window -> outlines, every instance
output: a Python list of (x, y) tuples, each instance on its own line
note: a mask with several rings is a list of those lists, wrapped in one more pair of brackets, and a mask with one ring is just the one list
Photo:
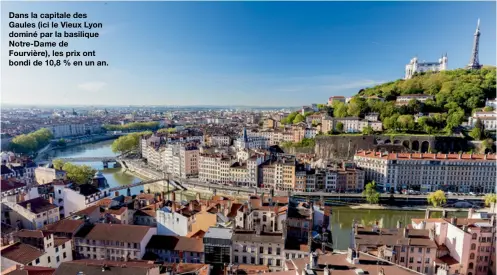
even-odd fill
[(422, 253), (422, 248), (418, 248), (418, 253)]
[(411, 247), (410, 250), (411, 253), (414, 253), (414, 247)]
[(429, 267), (425, 267), (424, 269), (424, 273), (427, 274), (428, 274), (428, 271)]
[(474, 244), (471, 244), (471, 250), (475, 250), (476, 248), (476, 244), (472, 243)]
[(413, 263), (414, 261), (414, 257), (410, 257), (409, 259), (409, 263)]
[(263, 247), (260, 247), (259, 252), (262, 253), (263, 253)]
[(64, 259), (68, 256), (66, 256), (66, 252), (63, 252), (63, 257)]
[(406, 247), (404, 245), (403, 247), (402, 245), (401, 252), (405, 252), (406, 251)]
[(60, 262), (60, 256), (58, 256), (57, 255), (56, 260), (57, 263)]
[(425, 263), (428, 264), (430, 263), (430, 258), (425, 258)]
[(473, 253), (471, 253), (470, 256), (470, 260), (473, 260), (475, 258), (475, 254)]
[(401, 256), (400, 261), (402, 264), (405, 260), (405, 258), (403, 257), (402, 258)]
[(280, 255), (281, 251), (281, 249), (279, 248), (277, 248), (276, 253), (278, 255)]
[(426, 252), (427, 254), (431, 252), (431, 249), (430, 248), (426, 248)]
[(38, 257), (35, 261), (35, 264), (39, 264), (40, 263), (40, 259)]
[(57, 246), (55, 249), (56, 254), (57, 253), (59, 252), (59, 248)]
[(247, 262), (246, 256), (243, 256), (242, 261), (245, 265)]
[(472, 239), (475, 240), (477, 239), (477, 234), (475, 233), (472, 234)]
[(62, 244), (62, 249), (65, 249), (65, 244)]

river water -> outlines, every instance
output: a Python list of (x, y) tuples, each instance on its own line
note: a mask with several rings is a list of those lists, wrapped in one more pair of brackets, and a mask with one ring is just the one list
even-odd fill
[[(117, 154), (112, 152), (111, 148), (112, 140), (98, 142), (85, 144), (58, 149), (47, 152), (43, 159), (88, 157), (101, 157), (116, 156)], [(102, 172), (111, 188), (114, 187), (132, 184), (141, 181), (141, 179), (129, 173), (125, 173), (123, 168), (108, 168), (104, 169), (102, 162), (79, 162), (74, 164), (88, 165)], [(144, 190), (144, 186), (138, 186), (131, 189), (132, 194), (137, 194)], [(121, 192), (126, 193), (126, 189)], [(112, 167), (112, 164), (108, 165)]]
[[(352, 222), (354, 219), (361, 224), (371, 225), (377, 221), (381, 227), (392, 228), (396, 226), (397, 221), (401, 221), (403, 225), (410, 224), (412, 218), (423, 218), (426, 212), (422, 211), (386, 210), (364, 210), (352, 209), (348, 207), (333, 207), (333, 212), (331, 224), (334, 242), (334, 247), (341, 250), (346, 249), (349, 243)], [(115, 156), (110, 147), (113, 141), (109, 140), (90, 144), (85, 144), (56, 150), (49, 152), (45, 158), (70, 157), (96, 157)], [(126, 185), (141, 181), (141, 179), (132, 174), (126, 172), (121, 168), (114, 168), (104, 169), (102, 162), (87, 162), (82, 164), (89, 165), (96, 169), (100, 170), (106, 178), (111, 187)], [(166, 191), (163, 186), (153, 185), (147, 185), (145, 186), (135, 187), (131, 189), (132, 194), (136, 194), (150, 189), (150, 192)], [(182, 200), (189, 200), (194, 199), (194, 192), (189, 191), (176, 194), (177, 199)], [(466, 212), (449, 212), (449, 216), (463, 217), (467, 215)], [(441, 212), (433, 212), (430, 217), (441, 217)], [(208, 197), (208, 194), (203, 194), (202, 198)]]

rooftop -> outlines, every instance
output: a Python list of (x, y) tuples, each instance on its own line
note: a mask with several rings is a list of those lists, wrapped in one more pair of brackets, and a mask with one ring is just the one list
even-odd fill
[(469, 161), (474, 160), (487, 161), (491, 161), (495, 162), (496, 158), (496, 154), (444, 154), (436, 153), (438, 154), (430, 153), (387, 153), (374, 151), (370, 151), (360, 150), (354, 155), (361, 157), (368, 157), (389, 160), (426, 160), (449, 161)]
[[(334, 275), (349, 275), (358, 274), (358, 270), (363, 270), (364, 274), (379, 274), (379, 270), (383, 268), (384, 274), (407, 275), (421, 274), (394, 264), (363, 253), (359, 253), (359, 262), (355, 264), (348, 262), (346, 254), (337, 254), (327, 253), (318, 257), (318, 269), (312, 270), (312, 274), (319, 275), (324, 275), (324, 267), (328, 267), (331, 271), (330, 273)], [(308, 262), (309, 264), (309, 257), (307, 257), (285, 261), (289, 270), (296, 270), (300, 275)], [(267, 275), (272, 275), (272, 273), (268, 273)]]
[(26, 244), (18, 242), (3, 249), (0, 252), (2, 256), (12, 261), (22, 264), (27, 265), (41, 256), (46, 253), (45, 252), (33, 246)]
[(118, 224), (107, 224), (99, 223), (94, 226), (84, 237), (80, 235), (80, 237), (92, 240), (98, 240), (121, 241), (125, 241), (129, 243), (138, 243), (142, 241), (145, 236), (149, 231), (152, 227), (136, 225)]
[(38, 197), (36, 198), (18, 203), (18, 205), (19, 205), (27, 209), (28, 208), (28, 204), (30, 204), (31, 212), (36, 214), (48, 211), (55, 208), (59, 208), (57, 206), (52, 204), (47, 200), (41, 197)]
[(231, 240), (233, 235), (233, 231), (231, 228), (211, 227), (210, 227), (204, 236), (204, 238), (212, 238), (223, 239), (227, 239)]
[(158, 265), (145, 261), (130, 261), (124, 262), (101, 260), (92, 260), (86, 259), (84, 260), (77, 260), (68, 262), (64, 262), (60, 264), (55, 273), (55, 275), (78, 274), (82, 273), (83, 274), (101, 274), (104, 269), (105, 274), (126, 275), (146, 275), (150, 274), (149, 270), (151, 269), (158, 268)]
[(203, 240), (201, 239), (184, 237), (182, 236), (173, 236), (153, 235), (146, 247), (148, 249), (159, 249), (177, 251), (183, 251), (198, 252), (200, 253), (204, 251), (203, 246)]

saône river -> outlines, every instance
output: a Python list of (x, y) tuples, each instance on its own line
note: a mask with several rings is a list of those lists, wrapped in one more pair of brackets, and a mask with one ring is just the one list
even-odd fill
[[(412, 218), (424, 218), (425, 211), (387, 210), (372, 210), (352, 209), (348, 207), (333, 207), (332, 221), (331, 221), (334, 244), (334, 248), (342, 250), (347, 248), (350, 242), (350, 236), (352, 221), (355, 219), (358, 223), (368, 225), (378, 222), (381, 227), (388, 228), (392, 228), (396, 227), (397, 221), (401, 221), (402, 225), (410, 224)], [(112, 140), (94, 143), (81, 145), (49, 151), (44, 158), (49, 158), (94, 157), (116, 156), (111, 149)], [(100, 170), (106, 178), (111, 187), (126, 185), (141, 181), (141, 179), (127, 172), (122, 168), (112, 168), (104, 169), (102, 162), (87, 162), (85, 163), (75, 163), (89, 165), (96, 169)], [(132, 194), (136, 194), (141, 192), (149, 187), (138, 186), (131, 189)], [(449, 216), (465, 217), (467, 212), (448, 212)], [(182, 194), (176, 198), (187, 200), (194, 197)], [(441, 217), (441, 212), (432, 212), (430, 217)], [(119, 192), (125, 194), (125, 189)]]

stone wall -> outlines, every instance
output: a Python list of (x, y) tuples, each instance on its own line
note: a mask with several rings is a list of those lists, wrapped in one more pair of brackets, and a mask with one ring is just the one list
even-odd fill
[(320, 136), (316, 138), (316, 145), (314, 149), (317, 158), (336, 159), (352, 159), (357, 150), (370, 150), (374, 149), (379, 145), (401, 145), (415, 152), (435, 152), (446, 153), (464, 151), (468, 150), (468, 146), (467, 142), (464, 138), (454, 137), (448, 137), (430, 136), (422, 135), (418, 136), (414, 135), (397, 136), (379, 135), (359, 135), (355, 136), (339, 135), (334, 136)]

